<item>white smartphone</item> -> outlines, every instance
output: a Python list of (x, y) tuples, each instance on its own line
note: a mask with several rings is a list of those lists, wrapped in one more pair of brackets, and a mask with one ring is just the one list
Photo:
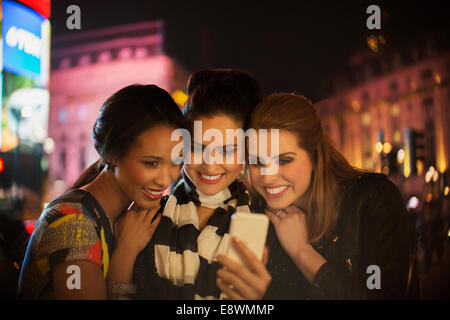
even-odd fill
[[(261, 261), (263, 255), (269, 223), (269, 219), (265, 214), (236, 212), (232, 217), (229, 235), (238, 237)], [(246, 266), (245, 261), (241, 258), (241, 254), (237, 251), (232, 243), (230, 243), (226, 256)]]

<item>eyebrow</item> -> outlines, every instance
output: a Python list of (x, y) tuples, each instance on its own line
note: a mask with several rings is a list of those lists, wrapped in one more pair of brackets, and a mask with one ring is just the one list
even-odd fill
[[(293, 155), (296, 156), (296, 153), (292, 152), (285, 152), (287, 153), (279, 154), (278, 157), (280, 157), (289, 155)], [(250, 154), (249, 157), (258, 158), (260, 157), (258, 155), (254, 155)], [(275, 157), (270, 157), (273, 158), (278, 156), (273, 156)]]
[(145, 155), (147, 156), (143, 156), (143, 158), (147, 158), (159, 160), (161, 161), (165, 159), (162, 158), (157, 156), (149, 155)]
[[(256, 161), (258, 163), (264, 163), (260, 160), (262, 159), (258, 156), (253, 155), (249, 154), (249, 159), (250, 163), (254, 161)], [(292, 152), (288, 152), (286, 153), (280, 154), (277, 156), (271, 157), (270, 159), (278, 158), (284, 157), (290, 155), (296, 156), (296, 153)]]
[[(228, 145), (216, 146), (216, 148), (222, 148), (220, 147), (224, 148), (231, 147), (237, 148), (238, 145), (236, 144), (230, 144)], [(207, 147), (207, 145), (201, 144), (201, 145), (203, 149)], [(200, 145), (200, 143), (196, 142), (193, 143), (198, 146)]]
[(277, 155), (280, 157), (283, 156), (292, 155), (296, 156), (297, 154), (293, 152), (288, 152), (286, 153), (281, 154)]
[(224, 145), (221, 147), (226, 148), (231, 147), (236, 148), (239, 146), (236, 144), (231, 144), (229, 145)]

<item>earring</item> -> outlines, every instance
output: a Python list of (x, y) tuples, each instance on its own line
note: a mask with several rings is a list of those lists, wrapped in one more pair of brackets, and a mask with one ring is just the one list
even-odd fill
[(107, 171), (108, 170), (113, 169), (117, 166), (111, 161), (107, 161), (106, 164)]

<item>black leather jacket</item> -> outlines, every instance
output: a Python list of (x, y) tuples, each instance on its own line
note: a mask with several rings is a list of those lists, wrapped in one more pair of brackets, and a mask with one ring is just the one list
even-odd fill
[[(401, 195), (396, 186), (383, 174), (365, 173), (353, 182), (342, 187), (342, 202), (337, 225), (332, 235), (313, 246), (328, 261), (318, 270), (312, 285), (305, 279), (300, 271), (281, 247), (272, 224), (269, 230), (268, 240), (269, 252), (269, 260), (267, 267), (272, 276), (272, 280), (265, 295), (266, 299), (415, 299), (421, 298), (420, 283), (416, 269), (416, 232), (406, 209)], [(367, 280), (374, 272), (367, 268), (373, 264), (379, 267), (381, 288), (368, 289)]]

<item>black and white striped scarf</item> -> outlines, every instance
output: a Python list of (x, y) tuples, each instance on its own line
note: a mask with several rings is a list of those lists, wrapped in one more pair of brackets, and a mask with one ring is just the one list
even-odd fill
[[(213, 259), (218, 254), (225, 254), (230, 244), (230, 238), (228, 233), (231, 217), (236, 211), (249, 213), (249, 198), (245, 186), (236, 179), (229, 187), (212, 196), (202, 194), (184, 173), (183, 178), (177, 185), (168, 200), (164, 209), (162, 218), (154, 235), (152, 241), (153, 256), (147, 262), (149, 269), (153, 271), (153, 279), (149, 285), (153, 290), (158, 292), (157, 297), (169, 299), (221, 299), (221, 293), (216, 284), (216, 272), (222, 266)], [(199, 206), (207, 207), (215, 210), (204, 229), (200, 233), (196, 208)]]

